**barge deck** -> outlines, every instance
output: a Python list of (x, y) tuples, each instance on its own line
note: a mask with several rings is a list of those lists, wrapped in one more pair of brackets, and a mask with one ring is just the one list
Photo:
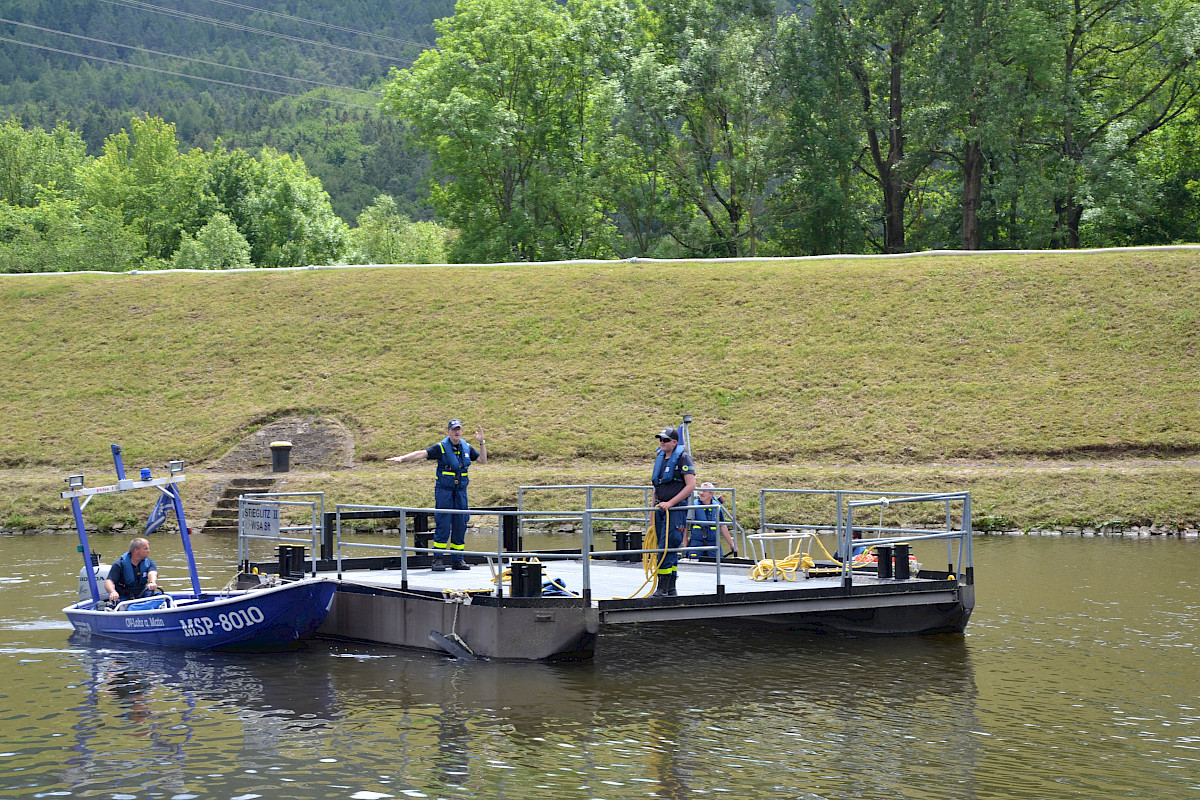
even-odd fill
[[(247, 495), (241, 499), (244, 520), (263, 519), (262, 507), (274, 506), (274, 519), (283, 506), (312, 504), (311, 549), (280, 547), (280, 573), (290, 569), (340, 581), (333, 606), (317, 634), (326, 637), (500, 659), (589, 658), (599, 636), (614, 625), (645, 623), (684, 624), (702, 636), (705, 625), (732, 619), (775, 625), (781, 634), (794, 630), (883, 635), (962, 633), (975, 604), (970, 542), (970, 501), (967, 493), (891, 495), (858, 491), (820, 493), (836, 503), (836, 518), (811, 525), (768, 522), (765, 497), (793, 490), (764, 490), (760, 497), (764, 517), (756, 534), (738, 529), (745, 552), (755, 552), (755, 559), (682, 559), (679, 564), (676, 596), (646, 596), (652, 589), (644, 565), (640, 537), (616, 536), (617, 550), (598, 550), (593, 523), (648, 512), (650, 508), (591, 508), (574, 512), (581, 524), (582, 546), (575, 550), (524, 551), (512, 529), (551, 514), (527, 509), (473, 509), (466, 513), (497, 516), (500, 539), (495, 552), (467, 551), (470, 571), (432, 572), (424, 517), (435, 510), (340, 505), (328, 515), (312, 501), (277, 495)], [(854, 524), (854, 513), (903, 505), (930, 503), (945, 507), (945, 527), (935, 530), (885, 522), (881, 509), (878, 525)], [(371, 518), (396, 519), (400, 532), (395, 543), (349, 542), (342, 537), (344, 523)], [(909, 549), (942, 553), (946, 570), (909, 569)], [(820, 562), (806, 556), (820, 536), (835, 537), (839, 560)], [(307, 540), (282, 535), (299, 528), (240, 533), (246, 552), (252, 539), (303, 543)], [(878, 562), (852, 569), (851, 551), (870, 548)], [(791, 559), (786, 570), (771, 549), (781, 543)], [(350, 558), (346, 553), (387, 550), (388, 556)], [(268, 568), (271, 562), (256, 564), (246, 559), (242, 568)]]

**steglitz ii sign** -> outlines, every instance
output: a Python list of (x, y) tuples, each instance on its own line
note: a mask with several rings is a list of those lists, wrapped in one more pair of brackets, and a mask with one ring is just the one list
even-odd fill
[(243, 507), (243, 530), (247, 535), (278, 537), (280, 532), (280, 507), (276, 504), (265, 504), (245, 503)]

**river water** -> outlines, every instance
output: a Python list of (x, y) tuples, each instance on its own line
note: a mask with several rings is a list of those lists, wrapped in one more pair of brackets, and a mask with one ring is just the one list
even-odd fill
[[(252, 656), (154, 653), (73, 642), (60, 609), (73, 598), (79, 565), (73, 535), (4, 536), (0, 602), (0, 797), (199, 798), (606, 798), (688, 797), (775, 798), (1198, 798), (1200, 790), (1200, 540), (1167, 538), (976, 537), (977, 608), (965, 636), (914, 638), (780, 637), (776, 630), (735, 623), (714, 631), (636, 625), (601, 639), (594, 661), (571, 664), (456, 662), (440, 655), (318, 641), (295, 653)], [(205, 585), (222, 585), (229, 576), (233, 543), (195, 537)], [(164, 575), (187, 576), (170, 537), (158, 537), (153, 552)], [(92, 544), (110, 556), (124, 551), (126, 539), (100, 536)]]

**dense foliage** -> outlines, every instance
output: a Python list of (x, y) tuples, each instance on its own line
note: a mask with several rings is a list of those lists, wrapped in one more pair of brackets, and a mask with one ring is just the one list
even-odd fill
[[(450, 17), (445, 1), (400, 6), (374, 0), (245, 4), (184, 0), (172, 7), (78, 0), (9, 0), (0, 22), (29, 45), (0, 47), (0, 113), (13, 114), (0, 142), (3, 198), (0, 270), (42, 270), (55, 264), (124, 269), (200, 260), (243, 264), (241, 236), (252, 265), (449, 258), (475, 262), (647, 256), (741, 256), (963, 249), (1055, 248), (1184, 242), (1200, 239), (1200, 139), (1200, 8), (1191, 0), (937, 0), (807, 0), (794, 4), (744, 0), (459, 0)], [(63, 33), (73, 34), (72, 49), (125, 66), (61, 54)], [(203, 83), (171, 73), (201, 75), (219, 83)]]
[[(363, 213), (361, 229), (353, 232), (333, 211), (327, 194), (302, 161), (264, 146), (256, 155), (218, 143), (211, 149), (180, 153), (174, 126), (157, 118), (133, 118), (129, 129), (106, 138), (99, 157), (87, 156), (82, 138), (64, 124), (49, 133), (37, 128), (27, 131), (12, 120), (0, 126), (0, 272), (25, 272), (157, 268), (224, 269), (238, 267), (292, 267), (312, 264), (361, 263), (376, 259), (444, 262), (444, 230), (431, 223), (412, 224), (401, 214), (394, 199), (383, 194)], [(397, 232), (386, 247), (378, 244), (376, 232), (384, 224)]]
[(433, 40), (431, 21), (452, 12), (452, 0), (414, 0), (402, 4), (371, 0), (253, 0), (240, 4), (192, 0), (153, 4), (83, 0), (4, 0), (0, 5), (0, 36), (12, 41), (0, 42), (0, 120), (15, 116), (26, 126), (50, 130), (67, 121), (95, 155), (108, 137), (128, 127), (130, 116), (156, 116), (174, 124), (182, 148), (211, 149), (217, 141), (254, 151), (265, 146), (301, 158), (329, 193), (335, 212), (348, 224), (381, 193), (395, 197), (404, 214), (418, 220), (432, 216), (422, 188), (427, 157), (405, 141), (402, 124), (377, 112), (378, 91), (390, 65), (409, 65)]
[(453, 250), (461, 260), (538, 259), (587, 256), (792, 254), (957, 248), (1043, 248), (1195, 241), (1197, 226), (1163, 221), (1181, 215), (1193, 221), (1199, 208), (1192, 128), (1200, 88), (1200, 7), (1184, 0), (1081, 0), (1075, 3), (978, 0), (814, 0), (793, 13), (758, 0), (460, 0), (454, 17), (438, 22), (439, 43), (385, 87), (388, 108), (410, 123), (431, 154), (438, 182), (432, 199), (443, 219), (463, 231)]

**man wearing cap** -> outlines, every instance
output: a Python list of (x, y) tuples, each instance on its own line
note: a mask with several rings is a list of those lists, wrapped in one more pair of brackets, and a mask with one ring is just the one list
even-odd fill
[[(462, 421), (453, 418), (448, 425), (446, 438), (428, 448), (386, 459), (400, 463), (421, 460), (436, 460), (435, 508), (468, 510), (467, 487), (469, 481), (468, 470), (473, 460), (481, 464), (487, 461), (486, 443), (481, 425), (477, 429), (478, 450), (462, 439)], [(452, 569), (465, 570), (470, 568), (464, 559), (462, 552), (465, 548), (465, 533), (469, 517), (465, 514), (435, 514), (434, 556), (432, 560), (432, 571), (445, 571), (444, 551), (450, 550)]]
[(677, 566), (680, 554), (678, 549), (683, 543), (687, 517), (688, 500), (697, 485), (693, 460), (679, 443), (678, 430), (667, 428), (656, 435), (659, 444), (652, 473), (652, 481), (655, 491), (655, 531), (664, 552), (658, 568), (658, 586), (653, 596), (676, 596)]

